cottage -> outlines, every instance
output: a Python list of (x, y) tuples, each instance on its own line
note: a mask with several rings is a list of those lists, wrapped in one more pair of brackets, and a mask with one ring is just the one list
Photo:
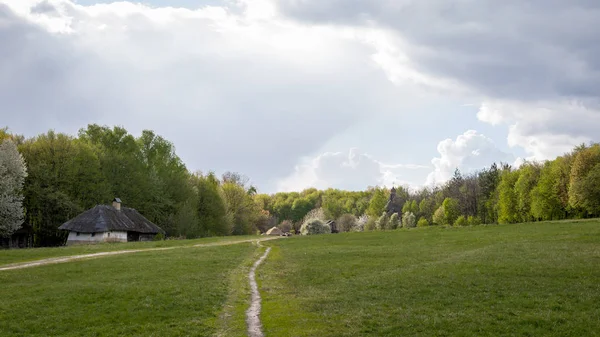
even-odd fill
[(159, 233), (163, 234), (166, 232), (147, 219), (134, 209), (125, 207), (121, 207), (121, 200), (118, 198), (114, 198), (112, 205), (99, 205), (84, 212), (60, 226), (59, 229), (69, 231), (69, 235), (67, 241), (67, 245), (78, 243), (119, 242), (144, 241), (150, 241)]
[(282, 236), (284, 234), (280, 229), (276, 227), (273, 227), (267, 231), (266, 234), (266, 235), (271, 236)]

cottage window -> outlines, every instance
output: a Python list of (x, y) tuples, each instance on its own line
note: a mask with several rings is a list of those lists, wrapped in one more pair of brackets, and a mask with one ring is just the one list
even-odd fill
[(109, 238), (111, 233), (109, 231), (108, 236)]
[(91, 237), (94, 237), (95, 235), (95, 233), (91, 233)]
[(78, 232), (76, 232), (76, 236), (79, 236), (81, 234)]

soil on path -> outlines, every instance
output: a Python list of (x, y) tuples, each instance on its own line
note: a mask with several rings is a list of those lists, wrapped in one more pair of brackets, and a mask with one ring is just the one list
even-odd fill
[(268, 247), (265, 252), (254, 264), (249, 273), (249, 279), (251, 290), (251, 304), (249, 308), (246, 313), (248, 330), (248, 335), (251, 337), (263, 337), (262, 326), (260, 320), (261, 303), (261, 299), (255, 277), (256, 270), (261, 263), (265, 260), (271, 249), (271, 247)]
[(167, 250), (194, 247), (200, 247), (223, 246), (244, 243), (277, 239), (280, 237), (266, 237), (266, 238), (242, 240), (238, 241), (228, 241), (193, 245), (189, 246), (177, 246), (173, 247), (151, 248), (132, 250), (126, 250), (105, 252), (59, 257), (50, 258), (27, 262), (17, 263), (0, 266), (0, 271), (13, 270), (52, 264), (62, 263), (84, 259), (89, 259), (109, 256), (143, 252)]

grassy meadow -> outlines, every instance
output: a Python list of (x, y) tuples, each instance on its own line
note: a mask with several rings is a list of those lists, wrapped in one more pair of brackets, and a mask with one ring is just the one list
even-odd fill
[[(287, 238), (261, 243), (273, 249), (256, 274), (263, 301), (261, 317), (265, 336), (600, 336), (600, 220), (454, 228), (423, 228), (385, 232), (351, 233)], [(245, 311), (250, 303), (246, 272), (264, 249), (248, 243), (226, 246), (190, 247), (195, 244), (249, 238), (221, 238), (178, 243), (186, 248), (114, 256), (0, 272), (0, 336), (245, 336)], [(70, 255), (102, 251), (102, 244), (88, 247), (0, 251), (0, 262), (57, 256), (54, 252)], [(140, 244), (110, 244), (109, 248), (139, 248)], [(172, 242), (144, 243), (147, 248)]]
[(171, 240), (157, 241), (137, 242), (115, 243), (102, 243), (55, 247), (24, 249), (0, 250), (0, 266), (9, 264), (33, 261), (48, 258), (63, 257), (84, 254), (91, 254), (101, 252), (105, 252), (123, 250), (133, 250), (154, 248), (190, 246), (201, 244), (206, 244), (230, 242), (241, 241), (259, 238), (259, 236), (238, 236), (234, 237), (214, 237), (190, 240)]
[(246, 258), (252, 256), (256, 248), (251, 243), (228, 246), (193, 248), (130, 254), (0, 272), (0, 335), (4, 337), (13, 336), (213, 336), (218, 328), (218, 317), (229, 295), (230, 275)]
[(600, 336), (600, 221), (585, 221), (457, 228), (426, 228), (406, 231), (359, 233), (306, 237), (267, 243), (273, 247), (272, 254), (259, 272), (263, 301), (263, 322), (267, 336), (594, 336)]

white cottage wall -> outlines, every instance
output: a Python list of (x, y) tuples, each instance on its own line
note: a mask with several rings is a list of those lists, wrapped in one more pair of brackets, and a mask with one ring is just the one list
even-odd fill
[(79, 233), (70, 231), (67, 241), (67, 244), (86, 243), (96, 243), (108, 241), (119, 242), (127, 242), (127, 232), (123, 231), (116, 231), (96, 233), (92, 237), (92, 233)]

